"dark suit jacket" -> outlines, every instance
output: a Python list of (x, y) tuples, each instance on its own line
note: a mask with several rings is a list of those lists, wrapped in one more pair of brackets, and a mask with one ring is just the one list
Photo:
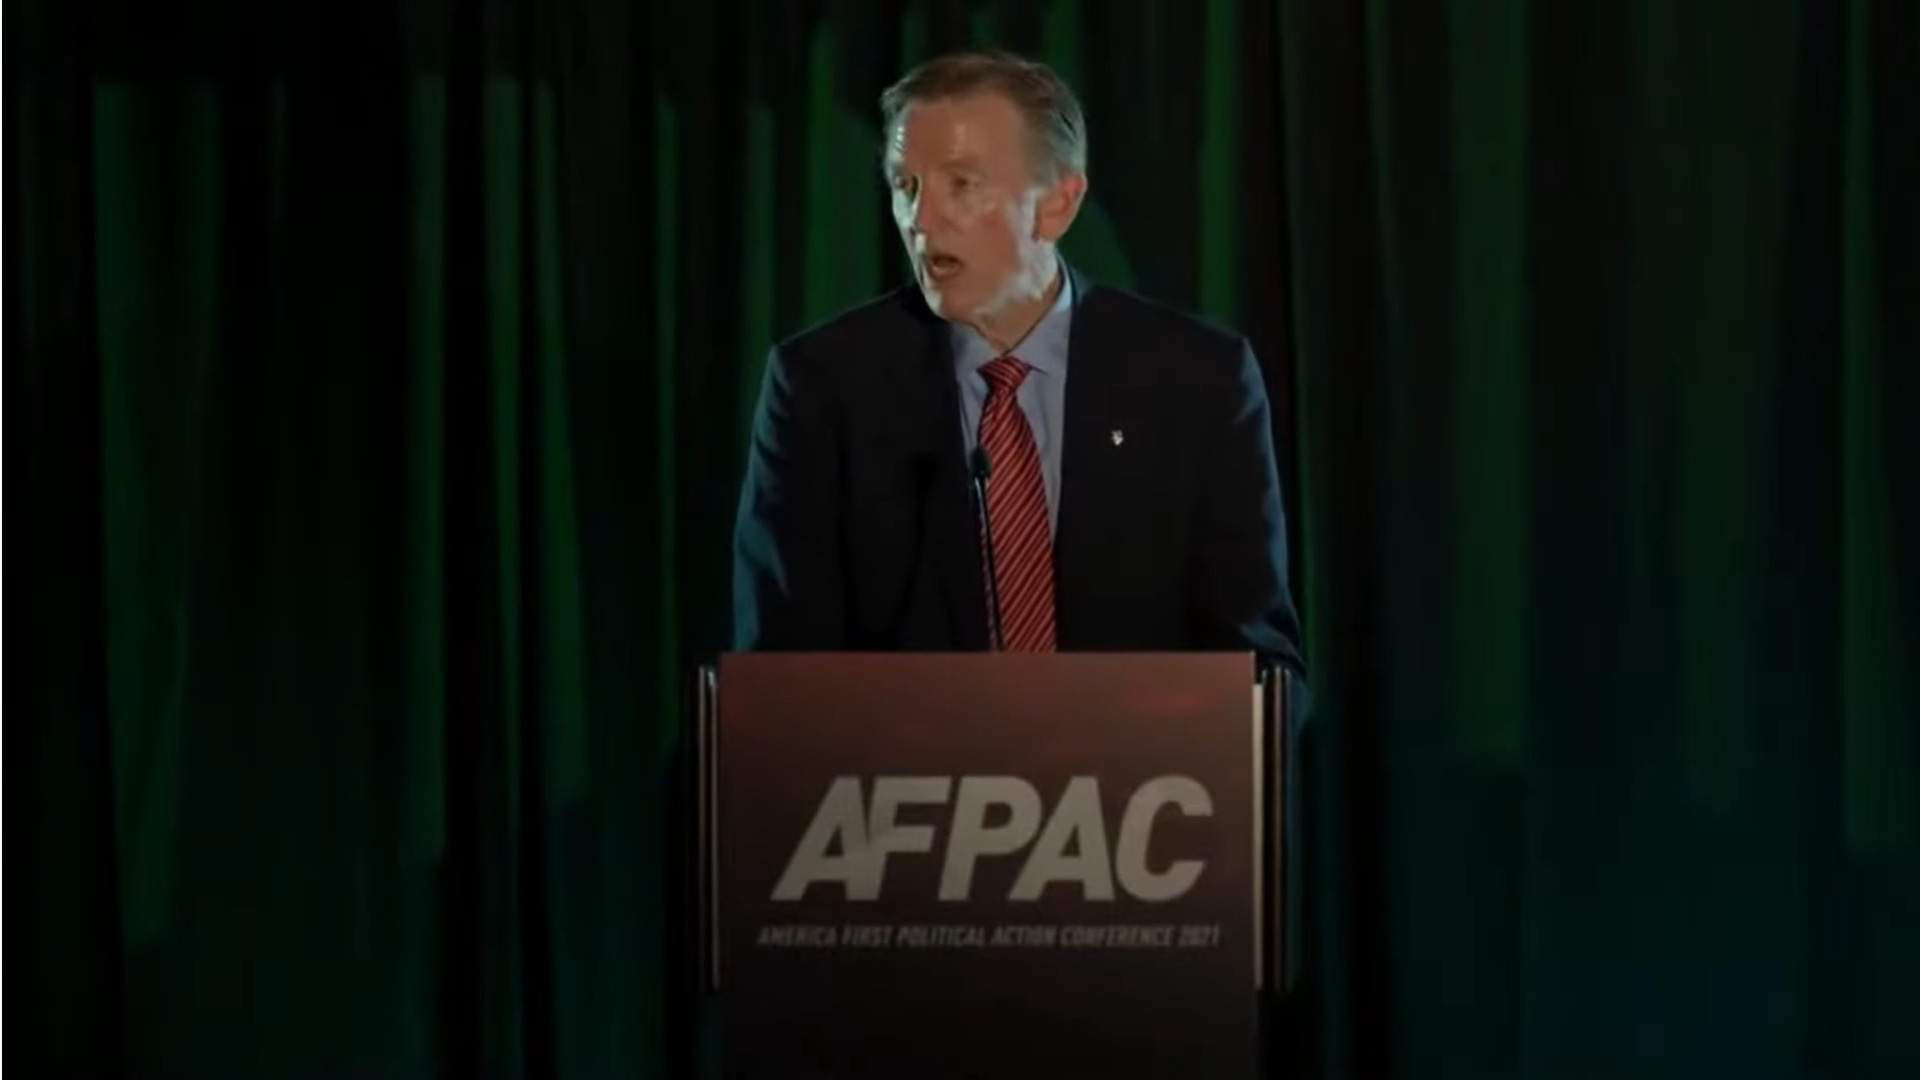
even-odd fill
[[(950, 329), (909, 285), (800, 334), (772, 349), (757, 410), (735, 533), (735, 649), (808, 651), (983, 650), (989, 645), (984, 578), (950, 346)], [(1301, 672), (1300, 628), (1288, 584), (1283, 509), (1263, 379), (1246, 340), (1125, 292), (1104, 288), (1069, 269), (1075, 284), (1055, 558), (1058, 642), (1063, 651), (1247, 650)]]

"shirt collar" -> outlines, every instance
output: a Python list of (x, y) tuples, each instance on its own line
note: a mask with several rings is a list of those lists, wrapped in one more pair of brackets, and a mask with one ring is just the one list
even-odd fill
[[(1062, 285), (1053, 305), (1029, 333), (1011, 352), (1034, 369), (1051, 374), (1062, 374), (1066, 370), (1074, 294), (1073, 279), (1062, 261), (1058, 267)], [(953, 352), (957, 371), (962, 374), (971, 374), (1000, 355), (986, 340), (970, 327), (956, 323), (952, 327)]]

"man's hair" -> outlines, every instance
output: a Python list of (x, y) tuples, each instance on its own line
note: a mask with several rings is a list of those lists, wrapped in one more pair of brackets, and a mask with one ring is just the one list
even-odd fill
[(948, 54), (921, 63), (884, 91), (879, 102), (887, 137), (912, 103), (961, 98), (985, 91), (999, 92), (1020, 110), (1033, 143), (1029, 148), (1030, 167), (1036, 178), (1049, 183), (1065, 172), (1086, 173), (1087, 141), (1082, 109), (1071, 88), (1049, 66), (1001, 51)]

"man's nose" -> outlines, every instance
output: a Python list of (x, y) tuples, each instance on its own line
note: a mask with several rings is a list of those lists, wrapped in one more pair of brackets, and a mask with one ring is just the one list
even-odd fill
[(941, 220), (933, 201), (924, 191), (915, 199), (911, 219), (915, 232), (921, 235), (931, 235), (932, 226)]

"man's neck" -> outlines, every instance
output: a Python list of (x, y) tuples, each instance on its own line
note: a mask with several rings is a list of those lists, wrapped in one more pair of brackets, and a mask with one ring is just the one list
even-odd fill
[(1008, 353), (1029, 335), (1056, 302), (1064, 285), (1064, 275), (1056, 259), (1052, 269), (1049, 283), (1037, 298), (1013, 302), (990, 314), (977, 317), (970, 324), (992, 347), (998, 355)]

